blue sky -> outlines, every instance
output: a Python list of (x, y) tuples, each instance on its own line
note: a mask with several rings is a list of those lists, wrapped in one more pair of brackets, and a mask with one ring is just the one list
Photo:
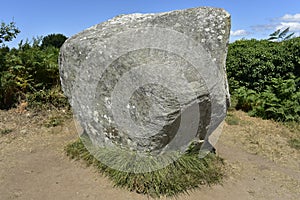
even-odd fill
[(61, 33), (69, 37), (93, 25), (97, 24), (120, 14), (139, 13), (153, 13), (203, 6), (221, 7), (228, 11), (231, 15), (232, 19), (231, 41), (243, 38), (249, 39), (254, 38), (258, 39), (267, 38), (269, 34), (279, 28), (290, 27), (291, 32), (295, 32), (297, 36), (300, 36), (300, 0), (84, 0), (9, 0), (0, 0), (1, 9), (0, 14), (0, 20), (7, 23), (14, 20), (21, 31), (17, 38), (12, 42), (7, 45), (12, 46), (16, 46), (19, 41), (27, 38), (31, 41), (32, 37), (41, 36), (45, 36), (51, 33)]

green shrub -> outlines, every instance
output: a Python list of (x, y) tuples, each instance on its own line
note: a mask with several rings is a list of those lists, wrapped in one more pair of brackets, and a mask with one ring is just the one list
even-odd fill
[(56, 86), (52, 87), (54, 88), (44, 90), (40, 90), (32, 93), (28, 93), (26, 94), (26, 98), (29, 104), (29, 108), (43, 109), (60, 108), (69, 107), (69, 104), (67, 99), (64, 95), (61, 89), (60, 85)]
[(244, 86), (239, 88), (234, 91), (233, 95), (236, 99), (236, 109), (242, 109), (242, 110), (247, 112), (253, 109), (254, 106), (257, 100), (257, 94), (254, 90), (248, 89)]
[(50, 47), (51, 46), (56, 48), (60, 48), (63, 44), (67, 38), (67, 37), (62, 34), (50, 34), (46, 36), (42, 39), (42, 48)]
[(256, 116), (260, 117), (264, 119), (273, 119), (277, 121), (300, 121), (300, 92), (296, 84), (300, 82), (300, 78), (294, 80), (292, 79), (284, 80), (280, 78), (273, 78), (270, 83), (262, 93), (258, 93), (253, 90), (243, 87), (236, 89), (233, 95), (237, 99), (237, 103), (236, 108), (241, 109), (247, 112), (252, 116)]
[(264, 90), (270, 81), (274, 78), (291, 79), (294, 75), (296, 68), (295, 63), (299, 62), (296, 53), (292, 51), (295, 50), (299, 51), (294, 43), (300, 41), (300, 37), (297, 40), (280, 42), (272, 42), (265, 40), (239, 40), (229, 45), (227, 60), (227, 71), (229, 79), (229, 83), (231, 92), (243, 86), (250, 89), (260, 92)]
[[(19, 100), (27, 100), (26, 97), (43, 96), (38, 93), (44, 92), (46, 94), (53, 88), (59, 88), (60, 84), (58, 66), (58, 59), (59, 49), (51, 46), (43, 49), (40, 46), (40, 39), (34, 39), (32, 43), (27, 42), (20, 42), (18, 49), (12, 49), (8, 51), (5, 49), (1, 51), (4, 56), (1, 61), (0, 82), (0, 109), (8, 109), (21, 101)], [(47, 99), (47, 101), (58, 101), (50, 95)], [(45, 100), (45, 97), (41, 98)]]
[(227, 68), (230, 91), (236, 102), (235, 109), (241, 109), (247, 112), (252, 116), (257, 116), (266, 119), (273, 119), (279, 121), (300, 121), (300, 46), (300, 38), (295, 38), (280, 42), (272, 42), (265, 40), (245, 40), (237, 41), (229, 45), (227, 61)]

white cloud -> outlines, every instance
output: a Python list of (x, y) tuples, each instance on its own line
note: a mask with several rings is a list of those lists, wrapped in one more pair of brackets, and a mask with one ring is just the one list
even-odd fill
[(288, 13), (280, 17), (274, 18), (269, 21), (269, 23), (263, 24), (259, 24), (251, 26), (250, 32), (244, 31), (246, 30), (241, 30), (231, 31), (231, 36), (245, 36), (250, 34), (251, 32), (251, 35), (265, 35), (265, 37), (267, 37), (266, 35), (275, 31), (279, 29), (283, 30), (289, 27), (289, 33), (287, 34), (294, 33), (294, 37), (299, 37), (300, 35), (300, 13), (292, 14)]
[(256, 25), (251, 27), (253, 31), (260, 32), (264, 32), (271, 31), (271, 30), (275, 31), (279, 29), (283, 30), (289, 27), (290, 34), (291, 33), (295, 32), (294, 36), (299, 36), (300, 34), (300, 13), (296, 13), (298, 14), (286, 14), (283, 16), (278, 18), (274, 18), (272, 21), (272, 23), (268, 24)]
[(276, 28), (276, 30), (280, 29), (284, 29), (290, 27), (289, 31), (290, 30), (292, 32), (296, 32), (300, 31), (300, 22), (281, 22)]
[(300, 15), (300, 13), (298, 13), (293, 15), (291, 14), (285, 14), (284, 16), (277, 18), (271, 19), (272, 23), (268, 24), (264, 24), (251, 26), (252, 30), (260, 32), (262, 32), (270, 30), (276, 30), (284, 28), (290, 27), (290, 31), (299, 31)]
[(231, 36), (245, 36), (249, 34), (246, 30), (240, 29), (241, 30), (232, 31), (230, 32)]
[(284, 21), (293, 22), (300, 22), (300, 13), (294, 15), (288, 14), (287, 14), (280, 18), (280, 20)]
[(300, 34), (300, 13), (296, 13), (298, 14), (290, 15), (292, 14), (287, 14), (280, 18), (281, 22), (276, 26), (276, 30), (280, 29), (282, 30), (289, 27), (289, 31), (295, 33), (295, 36), (299, 36)]

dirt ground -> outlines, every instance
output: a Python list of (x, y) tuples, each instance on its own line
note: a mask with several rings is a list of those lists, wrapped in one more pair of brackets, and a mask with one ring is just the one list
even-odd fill
[[(55, 114), (51, 113), (37, 114), (29, 112), (20, 114), (13, 110), (0, 112), (0, 200), (14, 199), (31, 200), (70, 200), (104, 200), (108, 199), (119, 200), (129, 199), (138, 200), (148, 199), (149, 197), (113, 187), (111, 182), (100, 174), (92, 167), (86, 167), (84, 163), (70, 160), (65, 154), (63, 148), (78, 137), (74, 124), (73, 119), (69, 119), (62, 124), (54, 127), (46, 127), (45, 124), (54, 123), (50, 116)], [(232, 113), (238, 120), (238, 125), (225, 125), (217, 145), (217, 152), (225, 161), (227, 171), (223, 183), (211, 187), (205, 186), (192, 191), (187, 194), (180, 195), (177, 199), (194, 200), (198, 199), (205, 200), (244, 200), (248, 199), (293, 200), (300, 199), (300, 151), (289, 147), (288, 140), (298, 134), (275, 122), (248, 117), (244, 112), (236, 111)]]

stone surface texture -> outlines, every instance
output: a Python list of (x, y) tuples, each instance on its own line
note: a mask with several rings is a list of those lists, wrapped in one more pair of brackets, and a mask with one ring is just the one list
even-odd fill
[(230, 16), (224, 9), (205, 7), (196, 8), (153, 14), (139, 14), (121, 15), (80, 32), (67, 40), (61, 49), (59, 62), (62, 87), (83, 129), (89, 136), (93, 143), (102, 146), (117, 146), (145, 152), (161, 152), (171, 150), (183, 150), (194, 140), (208, 140), (208, 138), (224, 119), (229, 103), (229, 94), (225, 66), (228, 41), (230, 30)]

